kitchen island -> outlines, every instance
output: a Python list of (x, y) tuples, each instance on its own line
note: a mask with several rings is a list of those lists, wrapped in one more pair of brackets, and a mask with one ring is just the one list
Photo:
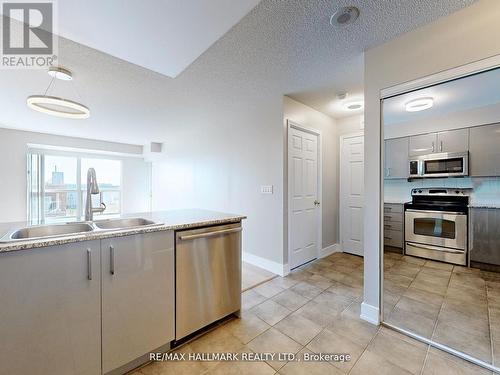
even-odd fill
[[(30, 223), (26, 222), (0, 223), (0, 252), (5, 252), (59, 245), (89, 240), (100, 239), (161, 231), (188, 229), (215, 225), (241, 222), (246, 216), (218, 212), (214, 211), (197, 209), (188, 209), (184, 210), (157, 211), (131, 214), (125, 214), (115, 219), (141, 218), (152, 221), (155, 224), (128, 228), (118, 228), (110, 230), (101, 230), (97, 228), (93, 231), (57, 236), (53, 236), (46, 238), (8, 241), (6, 237), (10, 233), (12, 233), (21, 228), (30, 227)], [(95, 220), (98, 224), (102, 220)]]
[[(145, 225), (125, 228), (117, 228), (104, 221), (89, 223), (93, 229), (86, 232), (32, 239), (11, 237), (24, 227), (24, 223), (0, 224), (0, 235), (3, 239), (0, 245), (0, 326), (0, 374), (123, 374), (149, 360), (149, 352), (168, 351), (176, 338), (176, 235), (191, 231), (213, 229), (216, 253), (224, 252), (230, 242), (236, 259), (232, 264), (240, 269), (241, 258), (240, 233), (234, 233), (231, 241), (225, 240), (220, 233), (227, 233), (227, 225), (241, 230), (242, 216), (202, 210), (178, 210), (127, 215), (112, 221), (134, 218), (144, 220)], [(202, 269), (184, 269), (186, 274), (199, 274)], [(196, 250), (207, 250), (203, 242), (197, 242)], [(193, 233), (187, 242), (198, 241)], [(202, 262), (204, 271), (212, 264)], [(225, 269), (216, 265), (220, 271)]]

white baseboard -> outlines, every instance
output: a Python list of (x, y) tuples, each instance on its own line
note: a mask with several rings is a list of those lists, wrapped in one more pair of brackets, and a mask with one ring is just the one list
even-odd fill
[(341, 250), (340, 245), (339, 243), (335, 243), (322, 249), (320, 252), (320, 254), (319, 258), (322, 258), (330, 255), (334, 253), (342, 251)]
[(379, 325), (380, 324), (379, 315), (379, 308), (376, 307), (367, 303), (363, 302), (361, 305), (361, 311), (360, 318), (370, 323), (375, 325)]
[(287, 275), (289, 272), (289, 268), (288, 264), (283, 264), (266, 259), (247, 252), (243, 252), (242, 255), (243, 261), (245, 262), (264, 269), (270, 272), (283, 276)]

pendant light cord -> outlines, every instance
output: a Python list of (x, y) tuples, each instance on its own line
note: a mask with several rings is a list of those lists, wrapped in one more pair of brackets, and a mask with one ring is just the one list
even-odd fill
[(47, 96), (49, 90), (53, 84), (53, 83), (55, 79), (55, 77), (52, 77), (52, 78), (48, 86), (45, 91), (44, 96)]

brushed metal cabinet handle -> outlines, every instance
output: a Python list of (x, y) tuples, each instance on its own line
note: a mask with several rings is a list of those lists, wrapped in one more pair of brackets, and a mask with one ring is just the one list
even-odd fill
[(242, 230), (242, 228), (232, 228), (234, 229), (219, 230), (219, 231), (200, 233), (201, 234), (185, 235), (179, 236), (180, 241), (181, 240), (192, 240), (200, 238), (209, 237), (219, 235), (234, 233), (243, 231)]
[(444, 151), (443, 150), (443, 141), (440, 141), (440, 152)]
[(91, 257), (92, 257), (91, 249), (89, 247), (87, 250), (87, 269), (88, 273), (87, 276), (88, 280), (92, 280), (92, 261)]
[(109, 247), (110, 251), (110, 274), (113, 275), (115, 274), (115, 269), (114, 252), (114, 246), (111, 246)]

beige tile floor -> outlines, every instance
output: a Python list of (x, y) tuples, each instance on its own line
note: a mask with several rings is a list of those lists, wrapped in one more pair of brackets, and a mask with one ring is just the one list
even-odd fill
[(480, 359), (496, 366), (500, 366), (500, 274), (412, 257), (393, 253), (385, 253), (384, 262), (384, 319), (388, 322)]
[(308, 353), (349, 353), (353, 359), (349, 362), (288, 362), (284, 361), (254, 362), (155, 362), (136, 371), (133, 375), (202, 374), (279, 374), (283, 375), (348, 374), (489, 374), (491, 373), (460, 359), (455, 358), (387, 328), (374, 326), (359, 318), (363, 278), (363, 263), (362, 258), (342, 253), (337, 253), (302, 267), (285, 277), (277, 277), (258, 287), (243, 292), (242, 318), (223, 322), (211, 331), (175, 350), (179, 352), (288, 352), (301, 354)]
[(277, 275), (261, 268), (245, 262), (242, 262), (242, 291), (244, 291), (254, 287), (267, 281), (277, 276)]

